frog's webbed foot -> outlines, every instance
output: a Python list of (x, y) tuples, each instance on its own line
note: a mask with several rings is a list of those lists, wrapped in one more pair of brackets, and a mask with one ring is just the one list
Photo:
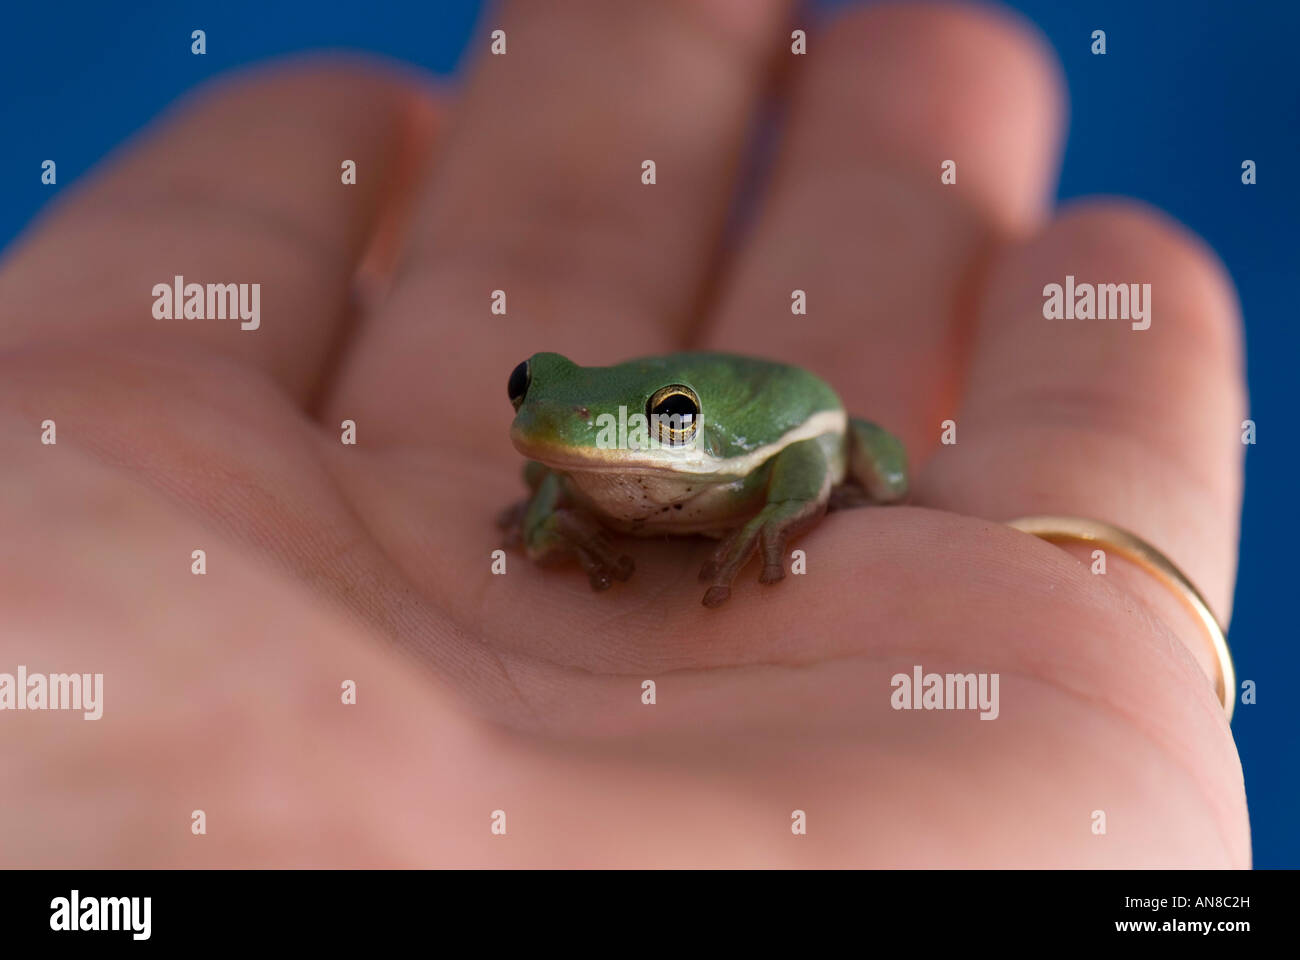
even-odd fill
[(587, 575), (594, 591), (608, 589), (614, 580), (627, 581), (634, 571), (634, 561), (626, 555), (619, 554), (608, 532), (583, 512), (573, 508), (557, 508), (526, 533), (525, 544), (529, 558), (540, 564), (546, 564), (568, 555), (576, 556)]
[(531, 525), (527, 522), (531, 501), (524, 501), (501, 512), (497, 524), (505, 530), (505, 547), (523, 546), (530, 560), (540, 565), (550, 565), (575, 556), (586, 573), (593, 589), (606, 590), (614, 580), (626, 581), (634, 571), (634, 564), (631, 558), (618, 552), (609, 534), (585, 513), (573, 508), (557, 507)]
[(530, 560), (540, 565), (549, 565), (575, 557), (586, 573), (593, 590), (608, 589), (615, 580), (628, 580), (635, 569), (632, 559), (619, 553), (610, 535), (590, 514), (565, 500), (559, 476), (549, 473), (539, 464), (530, 464), (526, 476), (534, 492), (532, 496), (505, 509), (498, 515), (497, 524), (504, 532), (504, 547), (522, 546)]
[(565, 495), (561, 478), (540, 463), (531, 462), (525, 466), (525, 479), (533, 495), (499, 513), (497, 524), (505, 530), (506, 546), (522, 545), (530, 560), (541, 565), (548, 565), (575, 556), (587, 574), (593, 589), (604, 590), (611, 586), (614, 580), (628, 580), (635, 568), (630, 557), (618, 553), (610, 535), (589, 513), (570, 503)]
[(851, 480), (835, 486), (831, 490), (827, 505), (828, 511), (851, 509), (871, 504), (875, 502), (861, 485)]
[(627, 580), (636, 566), (628, 555), (618, 553), (611, 536), (596, 522), (580, 510), (557, 507), (531, 527), (525, 522), (530, 502), (525, 500), (502, 511), (497, 519), (498, 526), (506, 531), (504, 546), (523, 546), (530, 560), (544, 567), (575, 556), (596, 592), (606, 590), (616, 580)]
[(699, 580), (711, 583), (702, 600), (705, 607), (717, 607), (729, 599), (733, 580), (757, 552), (762, 556), (762, 570), (759, 577), (761, 583), (774, 583), (784, 578), (785, 551), (788, 539), (812, 524), (824, 513), (825, 505), (823, 501), (791, 500), (766, 505), (759, 514), (725, 538), (712, 556), (701, 568)]
[(504, 547), (515, 547), (523, 544), (523, 523), (529, 506), (530, 500), (522, 500), (500, 511), (496, 521), (498, 527), (504, 531)]

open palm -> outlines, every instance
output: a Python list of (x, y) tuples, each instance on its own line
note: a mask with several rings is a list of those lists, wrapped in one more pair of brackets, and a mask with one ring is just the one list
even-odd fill
[[(999, 521), (1042, 512), (1096, 517), (1134, 530), (1174, 557), (1226, 621), (1235, 571), (1244, 395), (1234, 294), (1211, 253), (1158, 213), (1114, 200), (1049, 211), (1063, 112), (1056, 69), (1034, 36), (992, 14), (912, 5), (846, 13), (820, 29), (786, 22), (783, 3), (610, 4), (580, 0), (503, 10), (508, 53), (480, 57), (467, 90), (450, 107), (401, 73), (361, 63), (309, 62), (253, 73), (206, 92), (68, 197), (10, 253), (0, 274), (0, 529), (5, 664), (105, 673), (105, 717), (14, 713), (0, 727), (12, 787), (0, 837), (7, 865), (1248, 865), (1249, 839), (1238, 757), (1212, 684), (1217, 667), (1207, 642), (1166, 589), (1114, 556), (1105, 575)], [(591, 365), (693, 347), (732, 350), (805, 365), (836, 386), (848, 407), (904, 439), (916, 479), (911, 505), (836, 513), (798, 540), (809, 572), (763, 587), (751, 565), (719, 611), (699, 605), (704, 540), (628, 541), (636, 575), (597, 595), (577, 569), (538, 569), (511, 553), (505, 577), (491, 574), (498, 511), (523, 494), (504, 384), (515, 363), (542, 349)], [(1043, 286), (1066, 278), (1153, 285), (1153, 324), (1140, 332), (1121, 320), (1044, 320)], [(149, 290), (178, 275), (197, 282), (260, 282), (261, 323), (153, 318)], [(892, 709), (890, 677), (913, 670), (1000, 674), (1000, 714)], [(788, 101), (779, 147), (749, 216), (729, 220), (755, 106), (772, 91)], [(809, 28), (808, 53), (790, 53), (792, 27)], [(807, 291), (808, 316), (791, 316), (793, 290)], [(40, 423), (57, 423), (57, 445), (40, 444)], [(507, 314), (491, 313), (492, 290), (506, 291)], [(343, 420), (356, 423), (356, 445), (340, 443)], [(807, 835), (791, 833), (793, 811), (806, 812)]]

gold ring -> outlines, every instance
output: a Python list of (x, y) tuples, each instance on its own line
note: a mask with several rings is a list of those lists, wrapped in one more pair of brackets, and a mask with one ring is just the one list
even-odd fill
[(1230, 723), (1234, 712), (1236, 687), (1235, 674), (1225, 634), (1204, 597), (1179, 568), (1155, 547), (1130, 532), (1103, 522), (1086, 518), (1062, 516), (1028, 516), (1009, 521), (1007, 525), (1050, 542), (1078, 541), (1098, 544), (1116, 552), (1146, 569), (1176, 592), (1184, 604), (1201, 622), (1210, 637), (1220, 668), (1215, 688)]

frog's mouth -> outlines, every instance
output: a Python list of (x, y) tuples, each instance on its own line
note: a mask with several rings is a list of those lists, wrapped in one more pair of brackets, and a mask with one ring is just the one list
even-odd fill
[(842, 437), (847, 417), (842, 409), (819, 412), (771, 443), (746, 449), (731, 457), (719, 457), (709, 452), (704, 443), (700, 442), (679, 446), (655, 444), (646, 449), (631, 449), (620, 446), (606, 448), (592, 445), (578, 447), (547, 443), (521, 428), (517, 419), (511, 429), (512, 443), (521, 454), (554, 469), (565, 471), (608, 472), (709, 476), (720, 479), (745, 477), (767, 460), (793, 443), (830, 434)]
[(589, 447), (563, 447), (528, 438), (512, 427), (511, 436), (512, 444), (520, 454), (556, 470), (591, 472), (660, 474), (726, 474), (728, 462), (710, 455), (699, 445), (676, 447), (659, 445), (643, 450), (615, 447), (611, 448)]

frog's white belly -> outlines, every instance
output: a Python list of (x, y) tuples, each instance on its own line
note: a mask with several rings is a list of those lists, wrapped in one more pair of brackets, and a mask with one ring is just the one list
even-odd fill
[(759, 508), (762, 502), (762, 484), (745, 495), (743, 478), (724, 481), (698, 475), (585, 471), (566, 472), (568, 486), (577, 499), (594, 511), (613, 529), (630, 534), (648, 536), (665, 534), (718, 533), (733, 528)]
[(770, 444), (729, 459), (718, 459), (695, 468), (655, 469), (632, 463), (597, 463), (587, 467), (564, 464), (548, 464), (565, 475), (568, 489), (577, 501), (594, 512), (612, 529), (635, 535), (690, 534), (724, 535), (762, 508), (765, 497), (765, 475), (771, 460), (795, 442), (816, 438), (826, 456), (831, 484), (842, 482), (845, 468), (844, 446), (846, 415), (842, 409), (822, 411)]

